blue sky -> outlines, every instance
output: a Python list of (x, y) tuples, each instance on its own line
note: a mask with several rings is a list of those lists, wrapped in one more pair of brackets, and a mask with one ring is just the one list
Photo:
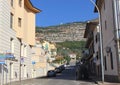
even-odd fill
[(48, 26), (57, 25), (66, 23), (73, 22), (85, 21), (97, 18), (98, 16), (97, 14), (93, 12), (94, 8), (93, 4), (89, 1), (91, 0), (31, 0), (32, 4), (39, 9), (43, 11), (42, 12), (37, 14), (36, 17), (36, 26), (45, 26), (43, 27)]

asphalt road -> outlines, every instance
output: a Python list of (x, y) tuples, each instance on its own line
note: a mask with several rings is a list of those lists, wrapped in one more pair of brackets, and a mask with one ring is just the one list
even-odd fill
[(56, 77), (48, 77), (50, 78), (46, 77), (40, 77), (35, 79), (25, 80), (27, 81), (22, 81), (21, 84), (17, 83), (12, 84), (14, 83), (10, 84), (13, 85), (97, 85), (95, 83), (89, 80), (87, 81), (76, 81), (75, 78), (75, 67), (73, 66), (69, 66), (71, 67), (67, 67), (66, 70), (65, 70), (61, 73), (57, 74)]

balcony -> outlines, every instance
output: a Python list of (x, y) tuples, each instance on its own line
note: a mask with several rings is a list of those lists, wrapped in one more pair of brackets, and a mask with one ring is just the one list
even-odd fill
[(86, 47), (87, 49), (89, 46), (94, 40), (93, 32), (92, 32), (90, 33), (89, 34), (87, 38)]

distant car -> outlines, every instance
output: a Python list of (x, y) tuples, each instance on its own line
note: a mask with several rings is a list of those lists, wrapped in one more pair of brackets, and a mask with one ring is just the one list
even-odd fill
[(62, 71), (62, 69), (58, 67), (55, 68), (56, 73), (61, 73)]
[(64, 65), (60, 65), (62, 66), (58, 67), (62, 69), (62, 71), (65, 70), (65, 66)]
[(53, 70), (49, 70), (47, 73), (47, 77), (55, 77), (56, 76), (56, 72)]
[(76, 67), (76, 80), (80, 80), (81, 79), (80, 76), (80, 64), (77, 64)]

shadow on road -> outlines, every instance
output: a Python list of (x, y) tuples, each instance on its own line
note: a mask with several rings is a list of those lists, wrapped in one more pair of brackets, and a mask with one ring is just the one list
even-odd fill
[(78, 81), (83, 82), (81, 81), (86, 82), (95, 82), (91, 79), (85, 80), (76, 80), (76, 72), (75, 74), (76, 70), (75, 72), (75, 66), (70, 66), (66, 68), (63, 72), (59, 73), (57, 73), (56, 77), (46, 77), (46, 76), (35, 78), (38, 79), (52, 79), (56, 80), (54, 79), (61, 80), (70, 80), (73, 81), (71, 80)]

